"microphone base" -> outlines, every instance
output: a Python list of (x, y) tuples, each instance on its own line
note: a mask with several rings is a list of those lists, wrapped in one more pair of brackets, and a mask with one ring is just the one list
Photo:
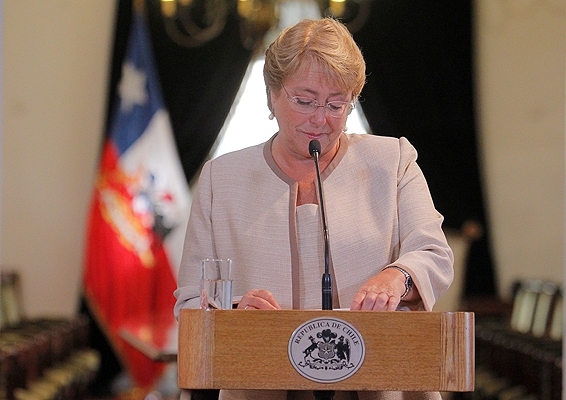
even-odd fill
[(333, 400), (335, 392), (336, 391), (313, 391), (313, 394), (316, 400)]

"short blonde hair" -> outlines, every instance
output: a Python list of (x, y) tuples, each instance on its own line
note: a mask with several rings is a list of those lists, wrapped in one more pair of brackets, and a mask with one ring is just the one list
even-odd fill
[(284, 29), (274, 42), (270, 44), (265, 53), (265, 63), (263, 73), (266, 86), (268, 101), (268, 107), (272, 111), (270, 95), (270, 90), (279, 91), (282, 87), (284, 80), (296, 73), (304, 62), (316, 63), (328, 76), (330, 80), (334, 82), (342, 89), (346, 91), (352, 91), (354, 99), (358, 97), (365, 83), (365, 62), (361, 52), (347, 28), (340, 22), (331, 18), (324, 18), (317, 20), (306, 19), (293, 26)]

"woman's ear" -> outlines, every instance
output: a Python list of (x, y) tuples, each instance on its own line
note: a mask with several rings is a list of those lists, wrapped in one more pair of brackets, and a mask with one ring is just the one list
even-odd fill
[(266, 88), (267, 96), (267, 102), (268, 108), (271, 112), (273, 115), (273, 95), (273, 91), (268, 87)]

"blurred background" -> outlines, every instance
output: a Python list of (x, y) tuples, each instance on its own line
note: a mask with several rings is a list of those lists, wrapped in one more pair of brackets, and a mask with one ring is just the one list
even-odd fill
[[(355, 36), (368, 60), (368, 108), (362, 104), (360, 120), (348, 130), (406, 136), (415, 144), (439, 211), (447, 216), (448, 228), (470, 238), (482, 237), (482, 248), (463, 272), (463, 294), (471, 298), (488, 296), (505, 307), (512, 303), (516, 281), (543, 280), (562, 286), (564, 271), (564, 226), (566, 6), (562, 0), (487, 0), (434, 2), (386, 1), (369, 1), (373, 14), (368, 25), (380, 25), (383, 31), (369, 31), (367, 26), (356, 27)], [(88, 213), (117, 83), (131, 19), (132, 3), (121, 1), (70, 2), (55, 0), (47, 2), (6, 0), (2, 4), (1, 151), (0, 178), (0, 264), (3, 270), (16, 271), (20, 277), (23, 312), (26, 317), (52, 316), (73, 317), (81, 307)], [(186, 179), (194, 184), (194, 175), (206, 154), (222, 148), (215, 136), (229, 138), (243, 132), (241, 127), (228, 132), (229, 119), (204, 128), (212, 132), (199, 154), (190, 153), (192, 132), (181, 115), (194, 104), (182, 95), (188, 80), (199, 81), (198, 69), (190, 70), (185, 66), (203, 64), (200, 69), (207, 69), (205, 53), (215, 48), (200, 44), (196, 53), (165, 34), (166, 18), (159, 2), (152, 0), (146, 4), (156, 63), (185, 173), (194, 172)], [(438, 79), (428, 73), (411, 77), (447, 86), (439, 93), (426, 85), (418, 103), (403, 84), (403, 73), (419, 70), (419, 61), (428, 67), (440, 65), (449, 70), (449, 79)], [(242, 39), (241, 82), (248, 83), (247, 64), (261, 59), (261, 52)], [(431, 32), (429, 48), (404, 60), (395, 49), (422, 45), (423, 37), (415, 26)], [(438, 121), (453, 118), (438, 111), (427, 102), (447, 107), (456, 102), (464, 116), (447, 127)], [(243, 98), (238, 80), (224, 98), (227, 116), (233, 100)], [(254, 119), (266, 121), (269, 113), (262, 96), (254, 106)], [(469, 208), (460, 197), (444, 194), (452, 190), (461, 193), (474, 188)], [(318, 6), (300, 4), (290, 9), (309, 17)], [(461, 175), (449, 164), (455, 160), (469, 160), (458, 167), (471, 170), (471, 175)], [(259, 143), (276, 132), (270, 125), (260, 129)], [(389, 53), (399, 58), (387, 68), (380, 64)], [(449, 92), (459, 86), (458, 97), (437, 98), (437, 94)], [(447, 59), (456, 47), (464, 52), (459, 58)], [(471, 209), (469, 216), (457, 214), (453, 209)], [(438, 135), (429, 132), (439, 125), (446, 129)], [(468, 36), (451, 38), (451, 29)], [(389, 69), (398, 71), (395, 77), (383, 73)], [(381, 53), (371, 53), (373, 40)], [(436, 51), (438, 45), (448, 46), (446, 52)], [(450, 159), (439, 158), (438, 154), (450, 154)], [(446, 15), (439, 12), (443, 7), (451, 11)], [(466, 125), (461, 129), (450, 129), (459, 124)], [(393, 107), (388, 101), (401, 104)]]

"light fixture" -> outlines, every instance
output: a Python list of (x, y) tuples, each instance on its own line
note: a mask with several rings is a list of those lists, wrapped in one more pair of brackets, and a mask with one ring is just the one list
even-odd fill
[(365, 23), (370, 14), (372, 0), (317, 0), (322, 16), (333, 17), (337, 18), (343, 21), (348, 28), (352, 33), (357, 32)]
[(166, 31), (173, 41), (182, 46), (189, 47), (196, 47), (204, 44), (220, 35), (225, 26), (228, 14), (230, 10), (230, 1), (224, 0), (161, 0), (161, 11), (164, 19)]
[(329, 5), (329, 10), (332, 15), (341, 16), (342, 16), (345, 10), (345, 6), (346, 0), (330, 0)]
[(254, 49), (262, 40), (265, 35), (270, 29), (278, 24), (279, 20), (279, 2), (274, 0), (237, 0), (237, 12), (240, 19), (240, 23), (241, 39), (244, 46), (249, 49)]
[(261, 43), (266, 33), (272, 29), (278, 27), (279, 21), (280, 4), (288, 2), (317, 4), (322, 16), (331, 16), (343, 20), (352, 32), (356, 30), (364, 23), (369, 11), (369, 3), (373, 0), (161, 0), (161, 12), (164, 19), (166, 31), (173, 41), (182, 46), (189, 47), (195, 47), (200, 46), (219, 36), (223, 30), (229, 17), (233, 16), (240, 21), (241, 40), (244, 46), (249, 49), (254, 49)]

